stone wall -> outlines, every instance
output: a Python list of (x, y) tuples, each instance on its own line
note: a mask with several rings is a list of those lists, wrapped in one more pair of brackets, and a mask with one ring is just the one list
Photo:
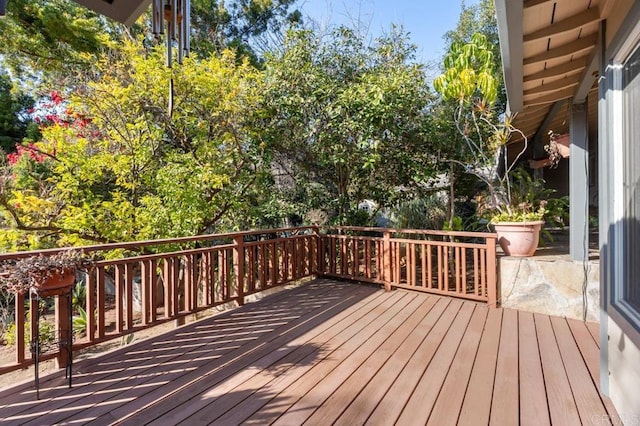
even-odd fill
[(554, 256), (514, 257), (502, 257), (498, 258), (499, 294), (500, 306), (510, 308), (583, 320), (583, 285), (586, 279), (587, 321), (599, 322), (599, 261), (579, 262), (572, 261), (567, 254)]

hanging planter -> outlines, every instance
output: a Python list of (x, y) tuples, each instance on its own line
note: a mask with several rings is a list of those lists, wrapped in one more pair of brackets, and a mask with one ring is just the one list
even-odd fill
[(0, 266), (0, 274), (2, 278), (2, 288), (18, 294), (43, 292), (70, 287), (74, 284), (77, 270), (86, 268), (90, 265), (89, 261), (83, 258), (80, 252), (71, 250), (46, 256), (42, 254), (13, 261), (6, 262)]
[(560, 135), (556, 135), (555, 138), (556, 148), (559, 154), (563, 158), (568, 158), (570, 155), (570, 133)]
[(44, 292), (56, 290), (73, 286), (76, 276), (77, 269), (75, 268), (69, 268), (62, 270), (55, 270), (44, 275), (39, 279), (39, 283), (36, 285), (31, 287), (31, 291), (36, 292)]

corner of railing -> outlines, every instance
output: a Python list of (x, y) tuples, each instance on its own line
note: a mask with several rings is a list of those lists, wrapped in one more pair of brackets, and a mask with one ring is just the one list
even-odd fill
[(489, 307), (497, 307), (497, 285), (498, 287), (497, 278), (497, 267), (496, 244), (496, 237), (489, 236), (486, 237), (487, 257), (487, 302)]

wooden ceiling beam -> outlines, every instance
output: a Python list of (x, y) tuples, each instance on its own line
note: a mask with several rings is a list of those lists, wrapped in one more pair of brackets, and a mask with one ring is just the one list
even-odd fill
[(536, 55), (524, 58), (523, 65), (528, 65), (564, 57), (577, 54), (583, 51), (593, 49), (597, 42), (598, 38), (598, 32), (571, 42)]
[(571, 61), (567, 62), (560, 65), (543, 70), (532, 74), (526, 75), (523, 77), (523, 81), (526, 82), (555, 77), (559, 77), (563, 75), (578, 72), (586, 67), (589, 57), (582, 57)]
[(524, 34), (523, 39), (524, 43), (530, 42), (569, 32), (598, 21), (601, 19), (599, 10), (597, 7), (593, 7), (573, 16), (558, 22), (551, 24), (529, 34)]
[(537, 105), (542, 105), (556, 102), (557, 101), (573, 97), (576, 90), (572, 87), (566, 89), (552, 93), (548, 95), (542, 96), (525, 101), (525, 104), (530, 106)]
[(525, 0), (523, 4), (523, 8), (526, 9), (542, 4), (549, 3), (551, 3), (556, 0)]
[(577, 85), (581, 82), (579, 78), (574, 78), (567, 77), (562, 79), (538, 86), (532, 89), (530, 89), (524, 92), (525, 98), (531, 95), (535, 95), (548, 92), (557, 91), (565, 88), (572, 87)]

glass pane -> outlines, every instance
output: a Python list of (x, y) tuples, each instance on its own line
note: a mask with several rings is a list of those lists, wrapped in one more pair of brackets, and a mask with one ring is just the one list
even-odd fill
[(624, 118), (624, 152), (625, 156), (624, 173), (625, 233), (625, 251), (626, 261), (623, 297), (630, 305), (640, 312), (640, 49), (637, 49), (624, 65), (623, 74)]

